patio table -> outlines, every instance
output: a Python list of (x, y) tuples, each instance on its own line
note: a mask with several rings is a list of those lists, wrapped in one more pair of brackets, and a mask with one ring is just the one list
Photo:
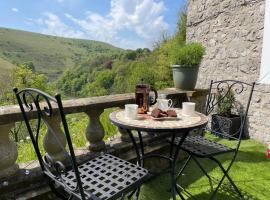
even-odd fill
[[(177, 187), (175, 172), (175, 167), (180, 148), (190, 131), (199, 128), (203, 127), (207, 124), (208, 120), (207, 116), (201, 113), (197, 112), (192, 116), (185, 116), (181, 114), (181, 109), (175, 109), (177, 114), (177, 118), (154, 118), (146, 114), (142, 115), (138, 115), (138, 119), (129, 119), (125, 117), (125, 110), (120, 110), (112, 112), (109, 117), (112, 123), (122, 129), (126, 130), (129, 135), (135, 149), (137, 157), (137, 162), (139, 166), (144, 166), (144, 159), (152, 157), (157, 157), (168, 160), (170, 164), (171, 180), (171, 193), (173, 200), (177, 199), (176, 198), (176, 191), (182, 199), (184, 199), (183, 195), (179, 191)], [(145, 154), (143, 140), (141, 132), (143, 131), (147, 132), (162, 133), (170, 133), (171, 139), (170, 153), (169, 156), (162, 155), (158, 154)], [(181, 139), (176, 147), (174, 151), (174, 143), (176, 135), (181, 134)], [(139, 145), (137, 144), (132, 132), (137, 130), (139, 138)]]

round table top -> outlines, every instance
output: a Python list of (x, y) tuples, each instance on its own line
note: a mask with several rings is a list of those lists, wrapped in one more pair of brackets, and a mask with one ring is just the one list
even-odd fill
[(116, 125), (121, 128), (125, 129), (142, 131), (155, 132), (179, 132), (180, 130), (189, 129), (193, 129), (201, 127), (207, 124), (208, 120), (207, 116), (201, 113), (197, 112), (195, 112), (194, 116), (185, 116), (181, 114), (181, 109), (173, 109), (175, 110), (177, 114), (177, 118), (154, 118), (149, 115), (146, 114), (142, 115), (138, 115), (138, 119), (129, 119), (125, 117), (125, 112), (124, 110), (120, 110), (112, 112), (109, 117), (112, 123)]

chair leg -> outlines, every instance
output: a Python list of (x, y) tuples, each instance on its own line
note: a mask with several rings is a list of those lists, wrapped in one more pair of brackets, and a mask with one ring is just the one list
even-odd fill
[(135, 190), (134, 190), (128, 195), (128, 199), (131, 199), (133, 195), (134, 195), (137, 190), (136, 188)]
[(70, 195), (69, 199), (68, 197), (68, 200), (72, 200), (73, 199), (73, 195)]
[(67, 199), (67, 197), (59, 192), (56, 188), (54, 184), (50, 179), (49, 181), (49, 185), (53, 193), (59, 198), (65, 200)]
[(191, 155), (189, 155), (188, 159), (186, 161), (183, 166), (180, 170), (177, 176), (176, 177), (176, 181), (177, 181), (179, 177), (180, 177), (187, 165), (190, 161), (191, 159)]
[(128, 195), (128, 199), (131, 199), (134, 194), (136, 193), (136, 199), (140, 198), (139, 197), (140, 191), (140, 186), (138, 187), (134, 190)]
[(223, 176), (219, 182), (218, 186), (216, 188), (212, 194), (210, 198), (210, 200), (214, 199), (215, 196), (223, 181), (224, 181), (225, 175), (223, 175)]
[[(177, 183), (176, 183), (178, 179), (181, 175), (189, 162), (191, 160), (191, 156), (188, 157), (188, 158), (181, 169), (180, 170), (177, 176), (176, 177), (175, 179), (174, 176), (174, 170), (172, 173), (172, 185), (175, 187), (171, 188), (171, 192), (174, 200), (176, 197), (175, 198), (176, 194), (176, 191), (182, 200), (184, 200), (185, 199), (177, 187)], [(175, 168), (174, 166), (173, 169)]]
[(182, 200), (185, 200), (184, 196), (182, 195), (177, 186), (176, 184), (175, 189), (176, 191)]
[(140, 191), (140, 187), (138, 187), (136, 193), (136, 200), (140, 199), (139, 198)]
[(49, 185), (53, 193), (59, 198), (63, 200), (72, 200), (74, 196), (71, 194), (65, 194), (65, 195), (59, 192), (56, 188), (54, 183), (50, 180), (49, 181)]
[(227, 170), (225, 170), (221, 163), (216, 159), (212, 157), (213, 158), (209, 158), (212, 160), (216, 162), (222, 171), (224, 175), (223, 176), (214, 192), (213, 193), (211, 197), (211, 199), (213, 199), (222, 183), (224, 181), (225, 177), (227, 178), (233, 187), (236, 192), (238, 193), (241, 198), (243, 198), (243, 196), (239, 189), (238, 188), (228, 174), (229, 171), (231, 166), (232, 166), (232, 162), (229, 166)]
[(209, 181), (211, 188), (211, 190), (213, 190), (213, 186), (212, 179), (208, 174), (205, 169), (204, 169), (200, 163), (198, 160), (196, 160), (198, 159), (193, 156), (191, 156), (192, 158), (199, 167), (201, 170), (207, 177)]

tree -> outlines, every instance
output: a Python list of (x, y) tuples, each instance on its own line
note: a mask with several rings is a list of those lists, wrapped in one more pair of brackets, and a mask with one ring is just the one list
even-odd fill
[(35, 67), (33, 63), (34, 62), (29, 61), (31, 62), (26, 62), (21, 65), (22, 66), (29, 68), (32, 72), (35, 72)]
[(124, 59), (131, 60), (135, 60), (137, 55), (136, 52), (136, 51), (131, 50), (127, 50), (125, 54)]
[(13, 70), (10, 76), (10, 83), (6, 84), (5, 87), (0, 85), (2, 89), (2, 91), (0, 95), (0, 105), (14, 104), (16, 103), (14, 95), (12, 91), (13, 86), (14, 87), (21, 88), (31, 87), (39, 89), (44, 91), (49, 92), (49, 88), (48, 81), (47, 77), (45, 75), (36, 73), (31, 70), (34, 69), (27, 64), (21, 64)]
[(180, 13), (178, 18), (177, 27), (177, 31), (176, 36), (178, 44), (179, 43), (185, 43), (186, 41), (186, 31), (187, 15), (186, 10), (185, 10), (181, 12)]

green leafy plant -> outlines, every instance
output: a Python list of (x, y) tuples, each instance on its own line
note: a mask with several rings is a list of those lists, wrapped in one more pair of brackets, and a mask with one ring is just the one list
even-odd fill
[(233, 114), (231, 112), (235, 102), (235, 96), (233, 92), (234, 91), (228, 90), (221, 90), (223, 91), (218, 91), (217, 96), (217, 103), (218, 101), (217, 108), (217, 112), (218, 114), (224, 116), (229, 117)]
[(199, 65), (202, 59), (205, 52), (205, 48), (199, 43), (189, 43), (187, 44), (183, 44), (185, 45), (178, 44), (173, 47), (169, 53), (171, 64), (186, 66), (190, 66), (190, 67)]

